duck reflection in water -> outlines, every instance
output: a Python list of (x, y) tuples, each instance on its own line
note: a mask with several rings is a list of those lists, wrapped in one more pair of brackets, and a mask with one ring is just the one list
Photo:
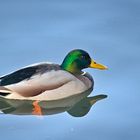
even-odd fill
[(98, 101), (103, 99), (107, 97), (107, 95), (96, 95), (98, 96), (87, 97), (87, 96), (81, 99), (81, 97), (80, 96), (74, 97), (72, 97), (55, 101), (32, 101), (30, 100), (6, 99), (2, 97), (0, 97), (0, 108), (1, 112), (5, 114), (22, 115), (51, 115), (61, 113), (67, 111), (68, 114), (75, 117), (81, 117), (86, 115), (90, 110), (93, 105)]

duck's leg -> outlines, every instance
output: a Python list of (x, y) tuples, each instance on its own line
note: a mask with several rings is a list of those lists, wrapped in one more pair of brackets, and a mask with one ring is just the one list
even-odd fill
[(35, 100), (32, 104), (33, 106), (33, 110), (32, 114), (35, 115), (42, 115), (42, 110), (38, 103), (40, 102), (36, 100), (36, 102)]

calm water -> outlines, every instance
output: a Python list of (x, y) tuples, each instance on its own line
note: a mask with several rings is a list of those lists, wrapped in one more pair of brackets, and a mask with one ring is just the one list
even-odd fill
[(26, 0), (22, 1), (14, 0), (0, 0), (0, 67), (0, 75), (2, 75), (29, 64), (42, 61), (52, 61), (57, 63), (61, 63), (66, 53), (75, 48), (80, 48), (88, 51), (93, 58), (109, 67), (109, 71), (102, 71), (87, 69), (93, 76), (95, 81), (95, 87), (90, 96), (101, 94), (107, 94), (109, 97), (96, 103), (90, 110), (88, 114), (82, 117), (73, 117), (66, 112), (54, 115), (44, 116), (46, 117), (27, 116), (10, 115), (0, 114), (0, 139), (8, 140), (11, 139), (17, 140), (19, 139), (23, 140), (27, 139), (34, 140), (61, 140), (65, 139), (69, 140), (73, 139), (88, 140), (140, 140), (140, 108), (139, 110), (140, 103), (140, 85), (140, 62), (139, 64), (140, 57), (140, 38), (139, 40), (140, 32), (140, 0), (99, 0), (71, 0), (67, 1), (61, 0)]

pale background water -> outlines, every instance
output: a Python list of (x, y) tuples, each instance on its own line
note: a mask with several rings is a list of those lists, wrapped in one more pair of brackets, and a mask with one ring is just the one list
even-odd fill
[(0, 139), (7, 140), (11, 139), (14, 140), (23, 140), (27, 139), (32, 140), (60, 140), (64, 139), (71, 140), (86, 140), (139, 140), (140, 138), (140, 61), (140, 1), (138, 0), (56, 0), (0, 0), (0, 75), (2, 75), (29, 64), (42, 61), (50, 61), (58, 63), (61, 63), (66, 54), (71, 50), (76, 48), (80, 48), (88, 51), (93, 58), (101, 62), (109, 67), (109, 71), (102, 71), (87, 69), (93, 76), (95, 81), (95, 88), (91, 95), (103, 93), (108, 95), (108, 98), (97, 103), (84, 118), (75, 118), (65, 113), (40, 118), (32, 116), (24, 116), (0, 115)]

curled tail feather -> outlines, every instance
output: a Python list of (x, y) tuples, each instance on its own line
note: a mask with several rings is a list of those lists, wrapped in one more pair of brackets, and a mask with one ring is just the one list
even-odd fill
[(12, 93), (12, 91), (7, 88), (6, 88), (2, 86), (0, 86), (0, 96), (6, 96)]

